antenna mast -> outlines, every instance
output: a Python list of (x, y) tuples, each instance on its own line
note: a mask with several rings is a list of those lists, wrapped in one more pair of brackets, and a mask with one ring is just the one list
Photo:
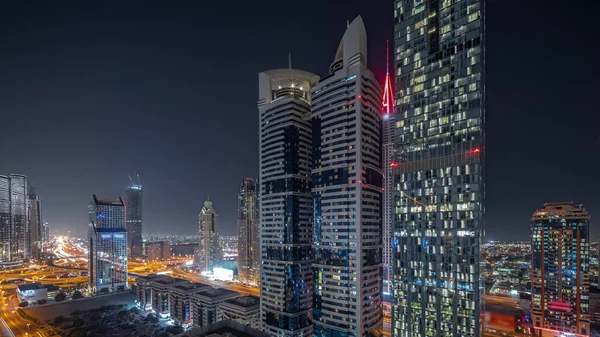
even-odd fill
[(387, 119), (390, 113), (393, 113), (394, 105), (394, 96), (389, 70), (389, 40), (386, 40), (386, 71), (384, 87), (384, 91), (382, 103), (382, 112)]

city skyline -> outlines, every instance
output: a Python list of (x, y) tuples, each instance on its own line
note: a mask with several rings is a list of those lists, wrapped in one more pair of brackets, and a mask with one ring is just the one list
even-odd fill
[[(12, 172), (26, 174), (44, 202), (44, 215), (54, 231), (64, 232), (86, 226), (85, 204), (89, 194), (120, 195), (126, 186), (128, 173), (137, 169), (144, 178), (146, 213), (145, 233), (161, 232), (194, 233), (196, 225), (196, 214), (207, 192), (220, 205), (222, 233), (235, 235), (238, 180), (245, 175), (257, 177), (257, 135), (246, 125), (254, 125), (255, 73), (278, 64), (285, 68), (290, 51), (295, 67), (317, 72), (330, 64), (329, 54), (335, 52), (335, 36), (344, 32), (346, 20), (361, 13), (370, 31), (369, 51), (373, 70), (382, 83), (385, 70), (385, 39), (393, 40), (391, 28), (393, 23), (391, 2), (375, 3), (370, 6), (337, 6), (314, 2), (323, 8), (311, 28), (296, 42), (280, 38), (284, 32), (296, 27), (309, 10), (298, 7), (298, 18), (277, 18), (275, 22), (268, 21), (283, 8), (274, 1), (272, 8), (250, 12), (258, 18), (255, 30), (243, 31), (248, 21), (234, 22), (243, 15), (237, 10), (222, 24), (209, 22), (228, 34), (234, 30), (248, 40), (251, 34), (264, 34), (266, 41), (286, 41), (282, 43), (267, 43), (260, 56), (246, 61), (247, 67), (230, 66), (238, 61), (228, 40), (210, 42), (226, 53), (222, 60), (208, 59), (203, 62), (196, 59), (202, 49), (196, 33), (204, 28), (194, 5), (187, 11), (168, 5), (163, 16), (158, 15), (162, 9), (148, 5), (146, 12), (134, 14), (133, 7), (124, 6), (123, 11), (132, 15), (138, 28), (118, 14), (100, 10), (110, 20), (101, 28), (91, 20), (84, 22), (69, 20), (60, 14), (62, 7), (41, 8), (61, 24), (50, 30), (50, 22), (39, 20), (30, 25), (18, 16), (28, 9), (14, 3), (0, 13), (3, 28), (0, 37), (6, 47), (3, 52), (0, 110), (18, 112), (14, 117), (30, 133), (39, 135), (45, 142), (25, 140), (13, 146), (0, 148), (0, 171), (8, 175)], [(579, 12), (572, 8), (563, 9), (551, 4), (540, 9), (528, 3), (519, 4), (519, 12), (511, 9), (515, 2), (492, 2), (488, 3), (488, 124), (495, 126), (488, 131), (488, 166), (487, 239), (518, 239), (527, 234), (529, 211), (545, 201), (574, 200), (585, 203), (591, 213), (600, 213), (600, 199), (594, 192), (597, 185), (584, 177), (593, 175), (593, 159), (600, 148), (600, 141), (592, 128), (599, 116), (585, 116), (591, 109), (590, 89), (594, 86), (584, 70), (592, 68), (585, 36), (590, 20), (575, 20)], [(114, 125), (116, 135), (138, 140), (129, 144), (116, 137), (100, 145), (101, 153), (117, 143), (123, 145), (114, 158), (122, 163), (113, 167), (92, 168), (96, 155), (86, 153), (82, 146), (85, 126), (100, 121), (100, 116), (118, 116), (124, 120)], [(571, 55), (566, 49), (554, 50), (543, 32), (554, 29), (549, 18), (564, 16), (568, 20), (559, 34), (582, 48), (581, 67), (567, 68)], [(215, 168), (202, 168), (201, 163), (189, 156), (198, 145), (208, 143), (220, 145), (205, 148), (213, 153), (220, 151), (232, 154)], [(234, 69), (236, 80), (210, 72), (217, 80), (216, 90), (206, 87), (198, 80), (206, 62), (219, 69)], [(567, 155), (573, 149), (590, 156), (573, 156), (572, 163), (557, 161), (550, 168), (541, 163), (558, 153)], [(572, 176), (572, 183), (544, 184), (555, 176), (568, 171), (575, 166), (581, 173)], [(195, 136), (190, 128), (203, 118), (217, 127)], [(97, 19), (90, 5), (79, 5), (69, 10)], [(219, 92), (231, 91), (240, 98), (223, 105)], [(300, 46), (313, 43), (322, 53), (309, 53)], [(3, 142), (16, 136), (14, 128), (0, 135)], [(179, 90), (162, 90), (161, 80), (166, 80)], [(153, 44), (170, 49), (168, 54), (156, 53)], [(172, 46), (169, 41), (176, 33), (183, 42)], [(523, 35), (517, 27), (539, 26)], [(156, 28), (149, 27), (152, 18), (161, 19)], [(501, 24), (502, 17), (510, 17), (513, 25)], [(82, 42), (84, 36), (92, 36), (91, 46)], [(600, 229), (591, 227), (591, 236), (598, 237)], [(115, 54), (110, 50), (115, 47), (123, 50), (123, 54)], [(162, 111), (175, 118), (163, 121)], [(52, 75), (44, 68), (56, 69), (59, 76)], [(513, 212), (505, 212), (506, 203), (513, 205)], [(84, 77), (77, 75), (82, 68), (89, 71)], [(562, 88), (565, 81), (573, 83), (572, 88)], [(232, 129), (228, 132), (217, 124), (229, 125)], [(238, 118), (239, 123), (227, 123), (231, 117)], [(155, 44), (149, 34), (156, 34), (158, 39)], [(580, 120), (590, 120), (582, 125), (575, 124)], [(130, 66), (141, 59), (141, 66)], [(240, 146), (236, 139), (247, 139)], [(232, 132), (240, 137), (227, 137)], [(562, 118), (564, 110), (570, 118)]]

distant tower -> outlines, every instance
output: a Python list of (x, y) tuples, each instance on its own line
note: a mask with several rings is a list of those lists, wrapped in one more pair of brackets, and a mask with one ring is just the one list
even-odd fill
[(10, 174), (10, 202), (11, 222), (9, 239), (10, 239), (10, 261), (18, 261), (23, 260), (28, 257), (29, 251), (29, 225), (27, 201), (28, 197), (28, 187), (27, 178), (25, 175), (17, 174)]
[(392, 227), (393, 207), (393, 178), (392, 169), (395, 164), (393, 160), (394, 156), (394, 134), (395, 130), (394, 105), (394, 94), (391, 77), (389, 71), (389, 40), (386, 46), (386, 71), (382, 104), (382, 156), (383, 184), (384, 190), (383, 194), (382, 211), (383, 245), (383, 267), (384, 275), (383, 290), (384, 294), (390, 294), (392, 283), (392, 272), (391, 268), (392, 264), (392, 249), (391, 245), (393, 228)]
[(238, 198), (238, 279), (249, 284), (258, 285), (260, 280), (260, 251), (259, 230), (258, 207), (258, 192), (255, 180), (246, 176), (241, 182)]
[(213, 208), (211, 200), (204, 201), (204, 206), (199, 215), (199, 236), (198, 261), (201, 272), (212, 272), (214, 268), (221, 260), (221, 252), (219, 244), (219, 215)]
[(126, 215), (128, 238), (128, 249), (130, 257), (142, 257), (142, 217), (143, 191), (141, 182), (138, 174), (134, 174), (134, 176), (130, 178), (130, 184), (125, 192), (126, 198)]
[(12, 217), (11, 218), (10, 195), (10, 177), (6, 176), (0, 175), (0, 261), (4, 262), (6, 261), (10, 261), (10, 241)]
[(40, 259), (41, 257), (43, 238), (43, 226), (41, 210), (41, 203), (37, 195), (35, 187), (30, 187), (28, 197), (29, 221), (29, 238), (30, 255), (35, 259)]
[(128, 287), (128, 273), (127, 236), (125, 218), (125, 203), (121, 197), (117, 200), (102, 200), (93, 195), (89, 207), (89, 227), (88, 231), (89, 255), (89, 291), (95, 294), (125, 291)]
[(589, 299), (589, 275), (590, 245), (589, 228), (590, 216), (583, 205), (575, 205), (571, 203), (546, 203), (543, 208), (535, 211), (531, 219), (532, 271), (531, 275), (532, 287), (532, 316), (535, 335), (540, 336), (564, 336), (568, 335), (589, 336), (590, 332)]

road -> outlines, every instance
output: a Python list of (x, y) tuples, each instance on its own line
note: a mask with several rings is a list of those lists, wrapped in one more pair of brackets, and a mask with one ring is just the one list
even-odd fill
[(18, 304), (18, 299), (14, 290), (2, 291), (2, 302), (0, 310), (0, 329), (2, 332), (2, 336), (9, 336), (13, 337), (30, 336), (46, 337), (47, 335), (43, 329), (39, 329), (37, 324), (24, 318), (14, 309)]

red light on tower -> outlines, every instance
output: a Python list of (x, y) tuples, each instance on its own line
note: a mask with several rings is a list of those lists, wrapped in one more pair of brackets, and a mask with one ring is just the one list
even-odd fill
[(384, 90), (382, 102), (382, 112), (384, 116), (389, 116), (389, 114), (393, 112), (394, 104), (393, 88), (392, 87), (391, 80), (389, 72), (389, 39), (386, 43), (386, 73), (384, 86)]
[(399, 166), (399, 164), (395, 162), (392, 162), (390, 163), (390, 167), (393, 167), (391, 168)]

